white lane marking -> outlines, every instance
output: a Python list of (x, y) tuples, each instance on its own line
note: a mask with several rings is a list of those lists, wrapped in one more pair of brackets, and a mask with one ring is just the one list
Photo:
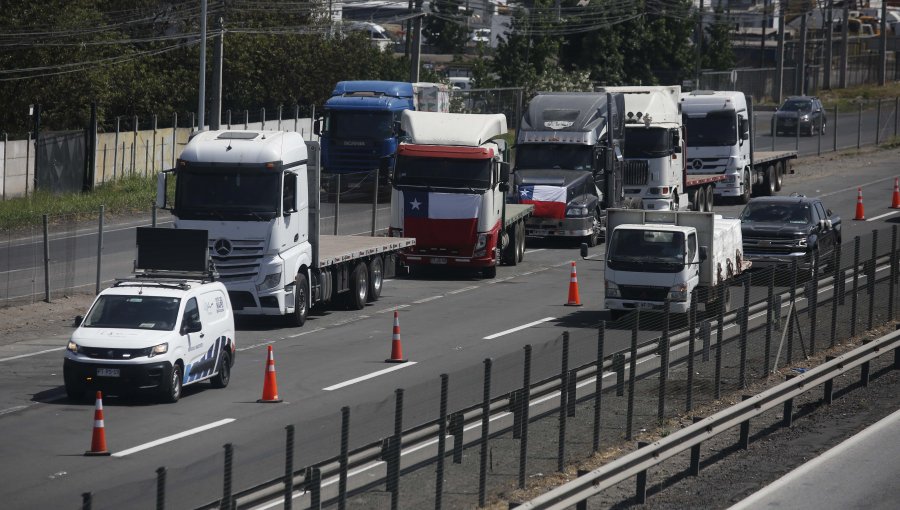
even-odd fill
[(323, 391), (333, 391), (348, 386), (388, 373), (410, 366), (417, 364), (417, 362), (409, 361), (404, 363), (398, 364), (389, 368), (385, 369), (362, 376), (324, 388)]
[(539, 248), (541, 249), (537, 249), (527, 250), (523, 253), (527, 254), (539, 252), (547, 250), (543, 248)]
[(896, 210), (878, 216), (867, 219), (866, 221), (874, 221), (883, 218), (889, 217), (894, 215), (900, 213), (900, 210)]
[(455, 290), (448, 292), (448, 294), (457, 294), (465, 292), (479, 288), (479, 287), (480, 286), (476, 285), (474, 286), (470, 286)]
[(227, 424), (236, 421), (232, 418), (227, 418), (198, 427), (179, 433), (172, 435), (112, 454), (113, 457), (122, 457), (173, 441)]
[(556, 319), (553, 317), (547, 317), (542, 319), (520, 326), (497, 333), (484, 337), (485, 340), (489, 340), (512, 333), (546, 322), (551, 321)]
[(426, 298), (425, 298), (415, 301), (412, 302), (415, 304), (420, 304), (436, 300), (445, 297), (442, 295), (436, 295), (438, 296), (434, 296)]
[(25, 354), (4, 358), (0, 358), (0, 362), (10, 361), (23, 358), (35, 356), (47, 353), (65, 350), (65, 347), (59, 347), (57, 348), (49, 349), (36, 352), (32, 353)]
[(19, 405), (21, 406), (17, 406), (1, 410), (0, 411), (0, 416), (11, 413), (28, 408), (30, 406), (24, 405)]
[(829, 196), (857, 189), (858, 188), (880, 183), (886, 181), (896, 178), (893, 176), (891, 176), (861, 184), (856, 185), (842, 189), (818, 195), (820, 198)]
[(496, 278), (486, 282), (488, 285), (492, 285), (501, 282), (507, 281), (513, 279), (513, 278), (518, 275), (513, 275), (515, 276), (511, 276), (502, 278)]
[(324, 330), (326, 328), (321, 327), (306, 331), (292, 335), (288, 335), (287, 338), (294, 338), (305, 335), (313, 333)]
[(5, 274), (10, 274), (19, 272), (23, 272), (30, 271), (35, 272), (39, 269), (36, 267), (29, 267), (31, 268), (26, 268), (10, 270), (6, 271), (0, 271), (0, 275)]
[(377, 314), (384, 313), (388, 313), (399, 310), (400, 309), (407, 308), (411, 306), (410, 304), (400, 304), (392, 307), (374, 312), (373, 313)]
[(261, 343), (251, 345), (241, 348), (237, 348), (235, 351), (240, 352), (244, 351), (263, 346), (265, 346), (276, 343), (278, 341), (274, 340), (270, 340), (272, 341), (268, 341)]

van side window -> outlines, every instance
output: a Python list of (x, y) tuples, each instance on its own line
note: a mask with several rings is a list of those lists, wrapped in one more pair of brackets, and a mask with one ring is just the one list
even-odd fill
[(196, 298), (191, 298), (186, 305), (182, 323), (182, 327), (195, 326), (200, 326), (201, 324), (199, 309), (198, 307)]
[(694, 258), (697, 250), (697, 243), (696, 234), (691, 233), (693, 234), (689, 234), (688, 243), (688, 262), (694, 262)]

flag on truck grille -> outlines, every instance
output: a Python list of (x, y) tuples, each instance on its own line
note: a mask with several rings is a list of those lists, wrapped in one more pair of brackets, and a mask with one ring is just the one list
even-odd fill
[(520, 203), (534, 205), (534, 216), (536, 217), (561, 219), (565, 217), (566, 201), (567, 197), (567, 188), (562, 186), (534, 185), (519, 185)]
[(478, 219), (482, 201), (482, 195), (403, 190), (402, 195), (404, 203), (404, 236), (416, 238), (416, 248), (440, 247), (458, 251), (461, 256), (470, 254), (476, 240)]

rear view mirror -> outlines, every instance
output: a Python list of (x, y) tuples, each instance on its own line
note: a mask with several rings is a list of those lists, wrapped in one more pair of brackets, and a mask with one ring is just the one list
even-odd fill
[(82, 323), (84, 319), (84, 317), (80, 315), (76, 315), (73, 321), (73, 327), (79, 327)]
[(501, 183), (508, 183), (510, 175), (510, 169), (509, 164), (504, 162), (499, 162), (500, 179), (499, 179)]
[(739, 121), (740, 137), (743, 141), (749, 139), (749, 120), (745, 118), (740, 118)]
[(313, 131), (315, 135), (320, 136), (322, 132), (322, 128), (323, 118), (319, 117), (313, 121)]

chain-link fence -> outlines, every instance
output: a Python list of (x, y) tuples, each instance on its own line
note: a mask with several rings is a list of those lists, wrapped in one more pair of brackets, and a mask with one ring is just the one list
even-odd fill
[[(204, 494), (178, 476), (178, 486), (167, 485), (156, 497), (177, 498), (185, 507), (242, 508), (279, 500), (286, 508), (319, 508), (320, 504), (374, 508), (467, 508), (484, 506), (496, 496), (530, 485), (533, 476), (561, 471), (603, 450), (619, 448), (679, 426), (673, 419), (708, 414), (719, 399), (734, 401), (759, 381), (780, 381), (784, 374), (802, 372), (848, 343), (857, 342), (895, 320), (898, 283), (897, 225), (852, 238), (836, 249), (793, 264), (747, 272), (717, 290), (728, 306), (693, 306), (687, 314), (636, 311), (616, 321), (593, 322), (575, 312), (558, 323), (565, 331), (541, 344), (437, 377), (433, 381), (400, 390), (381, 400), (345, 407), (337, 413), (287, 426), (284, 442), (248, 436), (190, 467), (205, 474), (223, 469), (219, 491), (206, 481)], [(113, 507), (128, 487), (97, 491), (91, 500), (99, 508)], [(313, 461), (311, 451), (335, 453)], [(304, 459), (302, 468), (294, 465), (295, 458)]]

